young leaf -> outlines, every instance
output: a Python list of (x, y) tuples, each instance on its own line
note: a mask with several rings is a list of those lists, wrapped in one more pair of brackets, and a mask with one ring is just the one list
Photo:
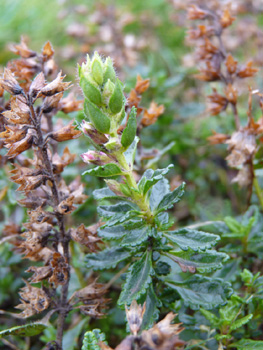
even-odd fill
[(134, 140), (134, 139), (136, 135), (137, 125), (136, 114), (136, 108), (133, 106), (130, 113), (126, 128), (123, 131), (121, 139), (121, 143), (124, 148), (126, 148), (130, 146)]
[(8, 329), (1, 331), (0, 332), (0, 338), (5, 337), (11, 335), (26, 337), (34, 336), (37, 335), (42, 332), (47, 326), (47, 325), (39, 323), (31, 323), (33, 324), (28, 324), (20, 326), (18, 326)]
[(239, 319), (238, 319), (231, 324), (230, 328), (230, 332), (231, 332), (241, 327), (247, 323), (249, 322), (249, 321), (253, 316), (253, 314), (248, 314), (250, 315), (246, 315), (246, 316)]
[(95, 176), (100, 177), (109, 177), (113, 176), (122, 175), (122, 172), (118, 165), (117, 165), (113, 163), (110, 163), (105, 165), (96, 167), (92, 169), (90, 169), (84, 172), (82, 175), (86, 175), (86, 174)]
[(87, 117), (93, 124), (98, 131), (102, 133), (107, 133), (109, 132), (111, 123), (110, 120), (97, 106), (87, 99), (85, 99), (84, 106), (84, 112)]
[(101, 348), (98, 343), (101, 341), (105, 341), (105, 334), (103, 333), (98, 329), (94, 329), (93, 331), (89, 331), (85, 333), (81, 350), (101, 350)]
[(127, 163), (128, 163), (130, 170), (131, 168), (132, 170), (135, 157), (137, 147), (138, 141), (139, 143), (139, 138), (136, 136), (134, 139), (134, 140), (127, 150), (124, 153), (125, 158)]
[(174, 243), (178, 245), (182, 250), (188, 250), (189, 248), (195, 251), (205, 250), (210, 248), (215, 245), (220, 238), (219, 236), (212, 234), (200, 231), (190, 229), (186, 228), (182, 228), (175, 231), (173, 231), (165, 232), (164, 235), (169, 241)]
[(115, 84), (115, 88), (113, 93), (109, 101), (109, 107), (112, 113), (116, 114), (120, 112), (122, 108), (124, 102), (124, 98), (122, 85), (119, 79), (117, 79)]
[(100, 105), (102, 101), (101, 94), (99, 90), (86, 79), (85, 78), (81, 78), (80, 83), (81, 89), (82, 89), (85, 96), (87, 98), (93, 103), (96, 105)]
[(164, 195), (157, 208), (156, 207), (156, 212), (158, 213), (164, 211), (173, 207), (173, 205), (179, 201), (180, 201), (181, 197), (183, 196), (184, 192), (185, 183), (183, 183), (173, 191), (168, 193), (165, 195)]
[(129, 250), (125, 248), (115, 247), (110, 247), (112, 248), (107, 248), (97, 253), (88, 254), (86, 257), (87, 262), (87, 266), (88, 268), (92, 268), (94, 270), (100, 270), (112, 268), (116, 267), (117, 264), (122, 261), (130, 257), (133, 252), (133, 251)]
[(210, 323), (213, 328), (218, 328), (218, 327), (220, 324), (220, 320), (216, 315), (209, 311), (201, 308), (200, 311)]
[(144, 195), (148, 192), (150, 188), (163, 178), (163, 176), (167, 174), (173, 166), (171, 163), (167, 168), (155, 170), (155, 171), (151, 169), (147, 169), (143, 175), (138, 185), (140, 192)]
[(124, 285), (118, 301), (118, 305), (129, 304), (133, 301), (131, 300), (137, 299), (143, 294), (144, 294), (151, 282), (151, 275), (153, 271), (152, 264), (152, 260), (151, 251), (146, 251), (143, 256), (139, 260), (132, 264), (127, 274), (126, 281)]
[(167, 179), (163, 178), (154, 185), (153, 185), (150, 196), (149, 201), (150, 207), (152, 211), (156, 210), (156, 209), (161, 201), (165, 195), (169, 193), (169, 183)]
[(165, 284), (179, 293), (184, 302), (186, 306), (190, 306), (192, 309), (197, 310), (201, 307), (208, 309), (212, 309), (221, 305), (225, 304), (227, 299), (232, 291), (230, 284), (219, 279), (213, 279), (203, 276), (199, 275), (195, 275), (184, 281), (175, 281), (164, 279)]

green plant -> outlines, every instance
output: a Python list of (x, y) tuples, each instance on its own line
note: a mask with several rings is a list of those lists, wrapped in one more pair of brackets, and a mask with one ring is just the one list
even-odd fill
[[(185, 183), (170, 191), (168, 180), (164, 177), (172, 167), (154, 170), (148, 168), (137, 182), (133, 173), (133, 166), (138, 140), (136, 136), (136, 112), (133, 107), (129, 115), (125, 116), (125, 102), (122, 83), (117, 79), (110, 58), (103, 61), (96, 52), (92, 60), (87, 56), (87, 62), (79, 68), (80, 83), (85, 97), (84, 106), (85, 119), (79, 126), (90, 139), (95, 149), (82, 154), (83, 160), (87, 163), (96, 165), (96, 167), (88, 170), (83, 174), (106, 178), (107, 187), (94, 191), (94, 198), (104, 203), (98, 207), (98, 212), (104, 222), (98, 231), (98, 235), (106, 242), (107, 246), (104, 250), (87, 255), (87, 267), (96, 270), (114, 268), (124, 261), (127, 265), (126, 281), (123, 286), (118, 302), (119, 305), (129, 304), (134, 300), (146, 300), (146, 319), (145, 326), (151, 325), (158, 315), (161, 304), (160, 291), (166, 288), (172, 291), (176, 300), (178, 295), (189, 305), (195, 309), (201, 306), (211, 308), (225, 303), (231, 289), (229, 285), (219, 280), (197, 274), (191, 277), (192, 273), (208, 273), (221, 267), (228, 256), (211, 248), (220, 240), (218, 236), (186, 227), (174, 230), (169, 230), (173, 224), (167, 211), (180, 200), (184, 192)], [(126, 126), (121, 134), (117, 133), (124, 118), (127, 118)]]

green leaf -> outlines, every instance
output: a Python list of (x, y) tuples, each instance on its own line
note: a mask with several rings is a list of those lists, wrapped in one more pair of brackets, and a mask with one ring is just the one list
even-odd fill
[(94, 199), (97, 200), (110, 199), (114, 199), (123, 198), (116, 195), (116, 194), (107, 187), (105, 187), (103, 188), (94, 190), (93, 193)]
[(138, 218), (138, 215), (142, 212), (134, 210), (131, 210), (127, 212), (122, 214), (117, 214), (112, 217), (107, 221), (107, 225), (109, 226), (113, 226), (118, 225), (122, 223), (124, 223), (132, 219)]
[(213, 328), (218, 328), (218, 327), (220, 324), (220, 320), (216, 315), (209, 311), (201, 308), (200, 311), (210, 323)]
[(224, 253), (220, 253), (214, 250), (208, 250), (204, 252), (195, 252), (188, 250), (187, 252), (183, 251), (179, 252), (170, 252), (166, 254), (169, 258), (178, 263), (183, 272), (191, 271), (192, 273), (196, 271), (203, 273), (204, 272), (210, 272), (214, 270), (218, 269), (222, 267), (222, 262), (226, 261), (230, 257)]
[(164, 211), (173, 207), (173, 205), (179, 201), (180, 201), (181, 197), (183, 196), (184, 192), (185, 183), (183, 183), (173, 191), (166, 194), (160, 202), (156, 210), (157, 213)]
[(97, 344), (101, 341), (105, 341), (105, 334), (100, 331), (102, 330), (96, 329), (92, 330), (94, 331), (89, 331), (85, 333), (81, 350), (101, 350), (100, 346)]
[(157, 275), (168, 275), (171, 271), (171, 266), (166, 262), (162, 261), (158, 261), (155, 267), (155, 271)]
[(152, 264), (152, 260), (151, 251), (146, 251), (141, 259), (132, 264), (127, 274), (126, 281), (122, 289), (118, 302), (119, 305), (130, 304), (134, 299), (138, 299), (141, 295), (145, 293), (147, 289), (151, 282), (151, 275), (153, 271)]
[(246, 315), (246, 316), (239, 319), (238, 319), (231, 324), (230, 328), (230, 332), (231, 332), (241, 327), (247, 323), (253, 316), (253, 314), (248, 314), (250, 315)]
[(116, 80), (116, 74), (114, 69), (113, 64), (110, 58), (108, 57), (107, 56), (104, 66), (105, 70), (104, 75), (104, 82), (105, 84), (108, 80), (109, 78), (114, 84)]
[(117, 264), (131, 256), (132, 252), (132, 251), (125, 248), (115, 247), (110, 247), (112, 248), (107, 248), (97, 253), (88, 254), (86, 257), (87, 262), (87, 266), (88, 268), (92, 268), (94, 270), (100, 270), (112, 268), (116, 267)]
[(173, 166), (171, 163), (167, 168), (155, 170), (155, 171), (151, 169), (147, 169), (144, 173), (138, 185), (140, 192), (144, 195), (148, 192), (150, 188), (163, 178), (163, 176), (167, 174)]
[(130, 169), (133, 169), (133, 165), (136, 153), (137, 145), (139, 141), (139, 138), (136, 136), (134, 140), (127, 150), (124, 153), (125, 158), (127, 163), (128, 163)]
[(189, 248), (195, 251), (205, 250), (210, 248), (216, 244), (219, 239), (220, 241), (220, 237), (216, 235), (204, 232), (186, 228), (182, 228), (175, 231), (164, 232), (164, 236), (171, 242), (175, 243), (176, 244), (183, 250), (188, 250)]
[(8, 329), (1, 331), (0, 332), (0, 338), (5, 337), (11, 335), (26, 337), (34, 336), (40, 334), (47, 326), (47, 325), (39, 323), (31, 323), (33, 324), (28, 324), (20, 326), (18, 326)]
[(221, 269), (216, 271), (213, 275), (213, 277), (217, 278), (221, 278), (225, 281), (233, 282), (240, 273), (240, 269), (239, 267), (241, 260), (242, 259), (238, 258), (233, 261), (231, 261), (225, 264), (224, 265)]
[(119, 79), (117, 79), (115, 84), (115, 88), (113, 93), (109, 101), (109, 107), (112, 113), (116, 114), (120, 112), (123, 106), (124, 102), (123, 88), (121, 83)]
[(101, 94), (99, 90), (94, 86), (86, 79), (85, 78), (81, 78), (80, 83), (81, 89), (82, 89), (85, 96), (87, 98), (93, 103), (96, 105), (100, 105), (102, 101)]
[(167, 286), (177, 291), (183, 300), (186, 306), (190, 306), (192, 309), (197, 310), (201, 307), (208, 309), (212, 309), (221, 305), (225, 304), (228, 298), (232, 291), (230, 284), (219, 279), (214, 279), (199, 275), (195, 275), (184, 281), (176, 281), (165, 279), (164, 280)]
[(87, 321), (88, 320), (84, 319), (79, 322), (78, 322), (76, 326), (66, 331), (65, 332), (63, 336), (63, 349), (72, 350), (74, 350), (76, 345), (77, 342), (78, 344), (78, 339), (83, 328)]
[(162, 304), (161, 302), (156, 295), (153, 289), (153, 285), (151, 283), (147, 290), (146, 298), (145, 299), (146, 305), (146, 309), (143, 318), (142, 327), (141, 325), (141, 330), (146, 329), (148, 329), (152, 327), (159, 316), (159, 308), (160, 308)]
[(91, 69), (93, 78), (97, 83), (97, 84), (102, 85), (103, 83), (103, 67), (101, 61), (95, 57), (95, 54), (91, 65)]
[(156, 209), (161, 201), (165, 195), (169, 193), (169, 183), (167, 179), (163, 178), (163, 179), (156, 183), (152, 188), (149, 200), (150, 207), (152, 211), (156, 210)]
[(114, 205), (104, 206), (99, 206), (97, 210), (99, 215), (102, 217), (106, 218), (110, 218), (116, 215), (117, 214), (124, 215), (122, 214), (126, 213), (131, 210), (137, 209), (137, 206), (132, 203), (118, 203)]
[(263, 341), (257, 340), (245, 339), (241, 339), (241, 340), (235, 343), (233, 343), (229, 346), (232, 347), (237, 348), (237, 350), (262, 350), (263, 348)]
[(121, 225), (109, 226), (107, 224), (99, 228), (98, 233), (98, 235), (102, 237), (107, 240), (108, 239), (117, 239), (122, 238), (122, 237), (127, 235), (128, 237), (132, 232), (132, 231), (137, 229), (141, 229), (144, 224), (141, 220), (133, 220), (135, 221), (130, 220)]
[(127, 124), (127, 125), (123, 131), (121, 139), (121, 143), (124, 148), (128, 148), (132, 143), (133, 142), (136, 135), (137, 128), (137, 124), (136, 115), (137, 115), (136, 108), (133, 106), (131, 110)]
[(224, 220), (227, 225), (231, 230), (231, 231), (236, 232), (240, 232), (242, 227), (242, 225), (235, 219), (231, 217), (225, 217), (225, 219)]
[(117, 165), (113, 163), (110, 163), (105, 165), (96, 167), (92, 169), (90, 169), (84, 172), (82, 175), (86, 175), (86, 174), (95, 176), (100, 177), (109, 177), (113, 176), (122, 175), (122, 171), (121, 170)]
[(84, 113), (87, 117), (93, 124), (94, 126), (99, 132), (104, 133), (109, 133), (111, 124), (110, 120), (97, 106), (87, 99), (85, 99), (84, 104)]
[(145, 241), (146, 241), (150, 234), (151, 236), (152, 232), (152, 228), (151, 227), (146, 225), (142, 225), (140, 228), (134, 229), (130, 231), (130, 234), (126, 234), (121, 242), (121, 245), (124, 246), (136, 246), (141, 244)]
[(220, 308), (219, 313), (221, 319), (225, 321), (224, 322), (230, 325), (234, 320), (237, 316), (240, 310), (240, 301), (235, 299), (235, 294), (233, 294), (228, 302), (224, 307)]

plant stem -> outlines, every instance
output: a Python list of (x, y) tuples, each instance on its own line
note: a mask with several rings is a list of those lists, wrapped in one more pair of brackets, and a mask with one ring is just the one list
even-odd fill
[[(60, 349), (62, 350), (62, 341), (65, 324), (65, 320), (68, 312), (68, 291), (70, 276), (70, 268), (69, 261), (70, 263), (69, 244), (70, 238), (66, 233), (64, 216), (58, 212), (55, 212), (59, 229), (59, 242), (61, 243), (63, 250), (63, 255), (65, 260), (68, 265), (68, 278), (65, 284), (62, 286), (60, 299), (59, 304), (59, 312), (57, 324), (57, 332), (56, 341)], [(41, 127), (41, 116), (36, 114), (35, 110), (33, 106), (29, 100), (29, 105), (30, 109), (31, 117), (34, 122), (36, 126), (36, 130), (38, 139), (38, 147), (43, 159), (43, 164), (46, 170), (50, 177), (52, 184), (51, 188), (54, 205), (56, 208), (60, 202), (59, 193), (55, 176), (53, 172), (52, 161), (48, 155), (48, 148), (47, 143), (44, 143), (44, 140)]]
[(258, 178), (254, 177), (253, 182), (254, 187), (259, 200), (260, 204), (263, 210), (263, 194), (257, 179)]
[[(129, 166), (127, 162), (123, 153), (119, 152), (115, 155), (120, 165), (127, 173), (124, 175), (126, 179), (127, 184), (131, 190), (131, 196), (134, 201), (142, 211), (145, 215), (147, 221), (151, 224), (153, 223), (153, 215), (149, 206), (149, 204), (146, 198), (147, 197), (143, 195), (138, 192), (138, 187), (132, 171)], [(137, 191), (132, 190), (132, 189), (136, 189)]]

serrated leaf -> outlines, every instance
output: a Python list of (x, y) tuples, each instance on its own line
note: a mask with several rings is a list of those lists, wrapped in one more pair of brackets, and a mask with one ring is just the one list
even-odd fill
[(37, 323), (31, 323), (33, 324), (28, 324), (20, 326), (12, 327), (12, 328), (1, 331), (0, 332), (0, 338), (5, 337), (11, 335), (26, 337), (34, 336), (40, 334), (47, 326), (48, 325)]
[(220, 238), (219, 236), (212, 234), (200, 231), (190, 229), (186, 228), (182, 228), (174, 231), (165, 232), (164, 235), (169, 241), (174, 243), (178, 245), (182, 250), (188, 250), (189, 248), (195, 251), (205, 250), (210, 248), (215, 245)]
[(165, 279), (164, 280), (167, 286), (177, 291), (183, 300), (186, 306), (190, 306), (192, 309), (197, 310), (201, 307), (208, 309), (212, 309), (221, 305), (225, 304), (227, 299), (232, 291), (230, 284), (219, 279), (213, 279), (203, 276), (199, 275), (195, 275), (184, 281), (176, 281)]
[(150, 207), (153, 212), (158, 206), (161, 201), (165, 195), (169, 193), (169, 183), (167, 179), (163, 178), (163, 179), (156, 183), (152, 188), (149, 200)]
[(183, 196), (184, 192), (185, 183), (182, 183), (181, 185), (177, 187), (174, 191), (170, 192), (163, 196), (162, 200), (161, 200), (156, 209), (157, 214), (158, 213), (164, 211), (173, 207), (173, 205), (179, 201), (180, 201), (181, 197)]
[(237, 348), (237, 350), (262, 350), (263, 348), (263, 341), (257, 340), (245, 339), (241, 339), (240, 341), (231, 344), (230, 347)]
[(101, 341), (105, 341), (105, 334), (100, 331), (102, 330), (96, 329), (92, 330), (94, 331), (89, 331), (85, 333), (81, 350), (101, 350), (101, 349), (98, 343)]
[(247, 323), (253, 316), (253, 314), (248, 314), (250, 315), (246, 315), (246, 316), (239, 319), (238, 319), (231, 324), (230, 328), (230, 332), (231, 332), (241, 327)]
[(228, 302), (224, 307), (220, 308), (219, 312), (220, 318), (230, 325), (236, 317), (239, 312), (240, 308), (240, 301), (235, 299), (235, 295), (232, 295), (231, 298)]
[(145, 299), (146, 305), (146, 309), (143, 318), (142, 327), (141, 325), (141, 330), (146, 329), (148, 329), (152, 327), (159, 316), (159, 308), (160, 308), (162, 304), (161, 302), (156, 295), (153, 289), (153, 285), (151, 283), (149, 287), (147, 290), (146, 298)]
[(100, 177), (109, 177), (113, 176), (122, 175), (122, 172), (118, 165), (117, 165), (113, 163), (110, 163), (102, 166), (98, 166), (92, 169), (90, 169), (84, 172), (82, 175), (86, 175), (86, 174), (95, 176)]
[(143, 294), (144, 294), (151, 282), (151, 275), (153, 271), (152, 264), (152, 260), (151, 251), (146, 251), (142, 257), (137, 261), (131, 265), (127, 274), (126, 281), (122, 289), (118, 302), (119, 305), (130, 304), (132, 300), (137, 299)]
[(218, 328), (218, 327), (220, 324), (220, 320), (216, 315), (209, 311), (201, 308), (200, 311), (210, 323), (213, 328)]
[(86, 257), (87, 262), (87, 266), (88, 268), (92, 268), (94, 270), (100, 270), (112, 268), (116, 267), (117, 264), (131, 256), (132, 252), (132, 251), (125, 248), (119, 247), (110, 247), (112, 248), (107, 248), (97, 253), (88, 254)]
[(102, 217), (106, 218), (110, 218), (118, 214), (122, 215), (122, 214), (126, 213), (131, 210), (138, 209), (137, 206), (131, 203), (121, 203), (123, 202), (113, 205), (103, 206), (99, 206), (97, 210), (99, 215)]
[(218, 269), (222, 267), (222, 263), (230, 257), (224, 253), (220, 253), (214, 250), (207, 250), (204, 252), (195, 252), (188, 250), (189, 251), (171, 252), (165, 255), (169, 257), (169, 258), (178, 263), (181, 268), (183, 272), (189, 271), (193, 273), (196, 271), (203, 273), (204, 272), (210, 272), (214, 270)]
[(141, 193), (144, 195), (148, 192), (150, 188), (163, 178), (163, 176), (167, 174), (173, 166), (171, 163), (167, 168), (155, 170), (155, 171), (151, 169), (147, 169), (144, 173), (139, 183), (138, 182), (138, 187)]
[(126, 235), (130, 235), (132, 231), (132, 230), (141, 228), (143, 224), (142, 220), (131, 220), (127, 221), (121, 225), (109, 226), (107, 224), (99, 228), (98, 233), (98, 235), (102, 237), (107, 240), (108, 239), (117, 239), (121, 238)]
[(132, 210), (131, 210), (126, 213), (121, 214), (117, 214), (109, 219), (107, 222), (108, 227), (109, 226), (113, 226), (121, 224), (126, 222), (130, 220), (130, 219), (137, 218), (141, 213), (140, 211)]
[(142, 225), (142, 226), (136, 229), (132, 229), (129, 234), (126, 234), (120, 244), (123, 246), (135, 246), (139, 245), (146, 240), (152, 232), (152, 228), (146, 225)]

